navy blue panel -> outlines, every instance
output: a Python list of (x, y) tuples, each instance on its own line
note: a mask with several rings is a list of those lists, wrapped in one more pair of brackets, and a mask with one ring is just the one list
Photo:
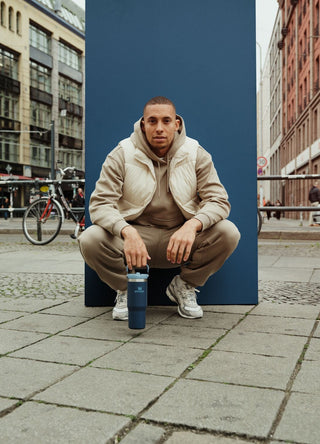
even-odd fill
[[(255, 9), (253, 0), (230, 0), (226, 3), (219, 0), (166, 0), (156, 3), (145, 0), (104, 0), (97, 9), (95, 2), (87, 2), (86, 21), (86, 190), (87, 196), (93, 189), (106, 155), (122, 139), (129, 136), (133, 129), (133, 123), (141, 116), (144, 103), (150, 98), (157, 95), (167, 96), (175, 102), (178, 113), (184, 117), (188, 135), (198, 140), (212, 155), (221, 180), (229, 193), (232, 209), (230, 218), (238, 227), (242, 236), (238, 249), (219, 272), (209, 280), (202, 290), (199, 299), (201, 303), (230, 304), (253, 304), (257, 302), (256, 154), (255, 51)], [(90, 299), (90, 294), (97, 278), (94, 273), (86, 272), (86, 300)]]

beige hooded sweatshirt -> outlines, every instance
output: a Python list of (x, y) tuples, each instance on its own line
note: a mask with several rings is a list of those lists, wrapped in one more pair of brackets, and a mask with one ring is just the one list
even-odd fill
[[(102, 167), (101, 173), (95, 189), (91, 196), (89, 209), (92, 222), (102, 227), (117, 236), (121, 236), (121, 230), (130, 223), (169, 229), (180, 226), (188, 219), (194, 217), (201, 221), (204, 230), (228, 216), (230, 211), (230, 207), (227, 194), (217, 175), (210, 154), (206, 151), (194, 140), (187, 138), (183, 119), (179, 117), (181, 121), (180, 128), (176, 133), (172, 146), (164, 158), (157, 157), (151, 149), (141, 128), (141, 118), (134, 126), (134, 131), (131, 135), (129, 143), (133, 144), (137, 157), (152, 161), (155, 182), (153, 191), (148, 200), (144, 201), (142, 189), (138, 196), (139, 206), (132, 202), (132, 209), (129, 214), (122, 211), (124, 190), (125, 186), (135, 187), (139, 177), (130, 179), (130, 170), (125, 150), (127, 145), (123, 141), (108, 155)], [(173, 175), (169, 168), (174, 164), (173, 160), (179, 155), (179, 150), (185, 146), (187, 139), (192, 142), (196, 150), (195, 156), (196, 192), (192, 199), (197, 202), (196, 209), (193, 215), (176, 202), (170, 188), (170, 180)], [(144, 185), (151, 191), (150, 182)]]

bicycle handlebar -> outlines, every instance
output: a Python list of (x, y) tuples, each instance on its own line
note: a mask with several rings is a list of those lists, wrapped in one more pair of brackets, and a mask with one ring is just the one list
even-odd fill
[(59, 168), (60, 174), (61, 172), (62, 177), (68, 172), (66, 171), (70, 171), (74, 172), (76, 169), (76, 167), (72, 166), (74, 167), (67, 167), (63, 169)]

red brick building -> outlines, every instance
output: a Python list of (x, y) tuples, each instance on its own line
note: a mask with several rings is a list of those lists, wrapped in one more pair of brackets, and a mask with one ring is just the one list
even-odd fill
[[(319, 16), (320, 0), (277, 0), (282, 11), (282, 37), (277, 46), (282, 52), (282, 83), (283, 135), (280, 148), (280, 166), (282, 174), (320, 174), (320, 168), (320, 52), (320, 41)], [(295, 180), (286, 182), (283, 186), (283, 200), (285, 205), (309, 205), (308, 198), (308, 193), (313, 180)], [(298, 217), (298, 213), (290, 213), (288, 217)]]

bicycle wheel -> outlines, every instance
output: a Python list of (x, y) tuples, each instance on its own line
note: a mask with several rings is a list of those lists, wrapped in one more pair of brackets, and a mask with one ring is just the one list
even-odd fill
[(32, 243), (36, 245), (45, 245), (52, 241), (58, 234), (60, 230), (62, 222), (62, 215), (59, 207), (53, 199), (41, 198), (32, 203), (25, 212), (23, 218), (23, 231), (26, 238)]
[(258, 236), (261, 230), (263, 220), (262, 217), (260, 210), (258, 208), (257, 213), (257, 230)]

